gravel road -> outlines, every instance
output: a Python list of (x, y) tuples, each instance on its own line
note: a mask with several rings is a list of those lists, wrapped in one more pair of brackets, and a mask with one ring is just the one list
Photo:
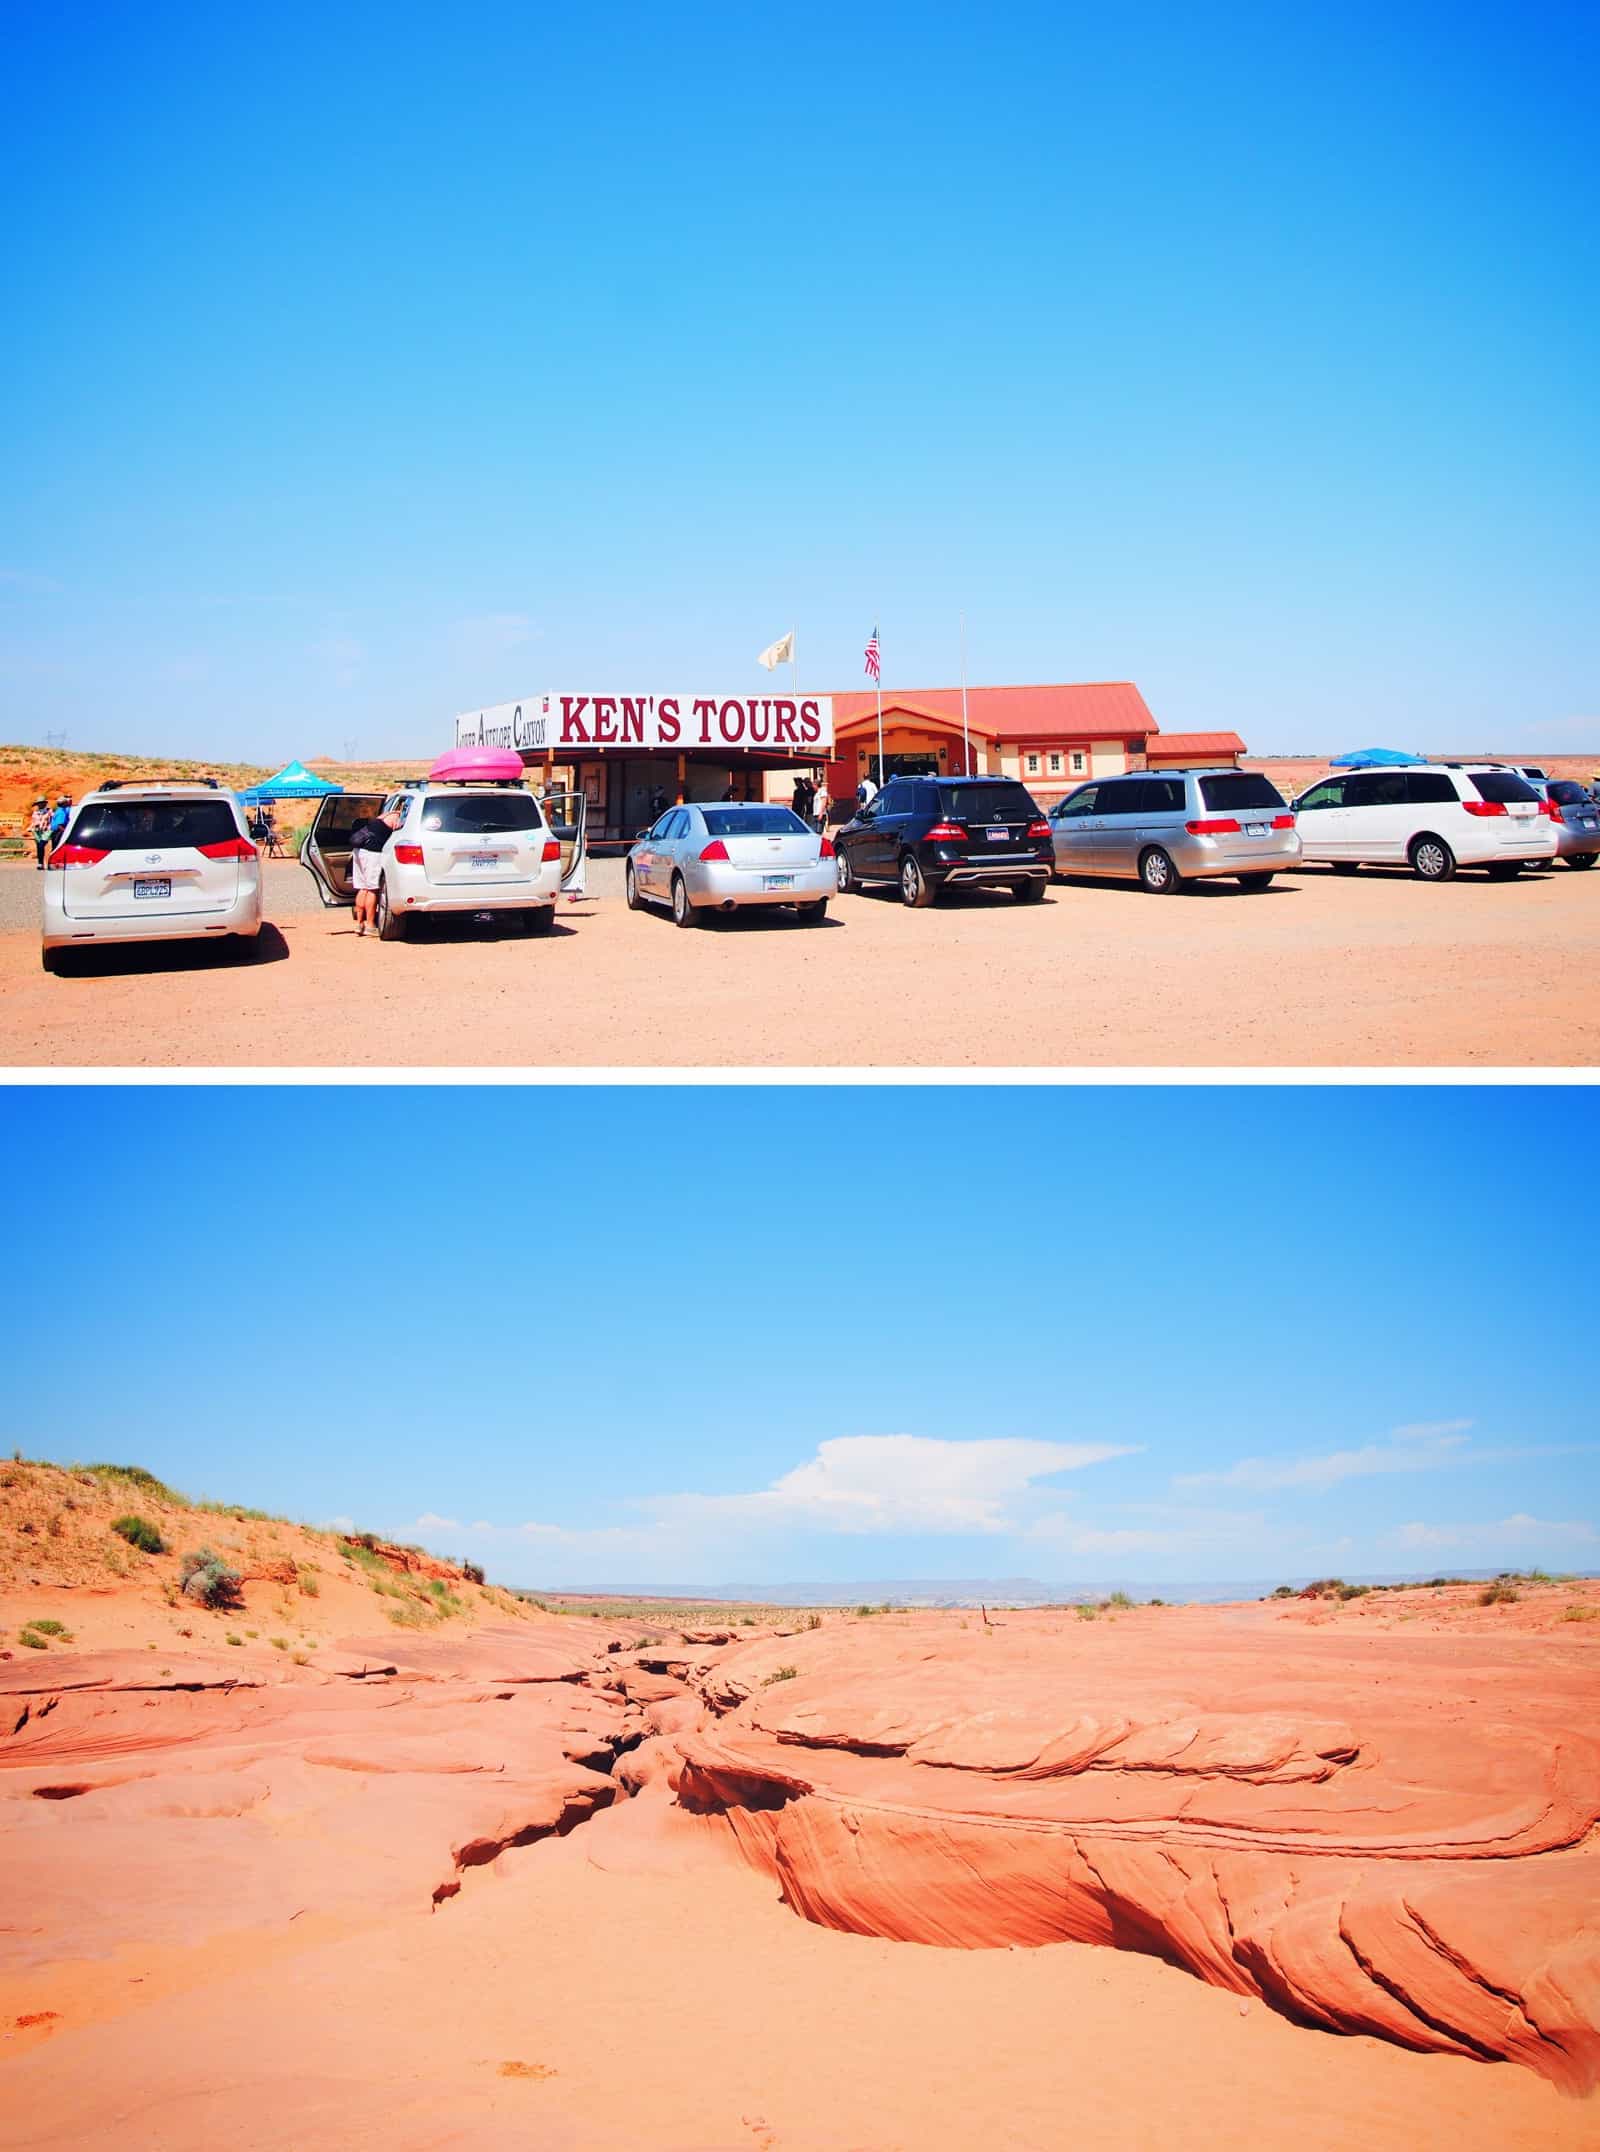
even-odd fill
[(52, 979), (40, 969), (31, 870), (1, 869), (0, 1048), (7, 1066), (649, 1067), (1205, 1067), (1593, 1065), (1600, 1056), (1600, 877), (1559, 868), (1499, 884), (1478, 875), (1431, 887), (1405, 874), (1302, 872), (1255, 896), (1218, 883), (1162, 900), (1127, 884), (1058, 884), (1039, 906), (980, 891), (910, 913), (889, 892), (836, 900), (823, 927), (804, 927), (787, 914), (745, 914), (684, 934), (661, 912), (628, 913), (620, 900), (620, 863), (596, 865), (589, 899), (564, 909), (549, 939), (506, 938), (467, 922), (440, 922), (401, 945), (356, 940), (347, 913), (320, 909), (307, 877), (291, 862), (271, 866), (262, 960), (241, 965), (216, 948), (183, 944), (99, 953), (76, 975)]

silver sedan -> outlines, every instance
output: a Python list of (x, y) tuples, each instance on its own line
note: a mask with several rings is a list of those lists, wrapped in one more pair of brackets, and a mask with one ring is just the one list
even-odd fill
[(805, 923), (821, 924), (836, 885), (833, 847), (787, 807), (771, 804), (724, 803), (670, 807), (628, 852), (625, 868), (626, 902), (634, 910), (648, 901), (668, 904), (678, 927), (693, 927), (712, 911), (730, 911), (749, 905), (791, 905)]

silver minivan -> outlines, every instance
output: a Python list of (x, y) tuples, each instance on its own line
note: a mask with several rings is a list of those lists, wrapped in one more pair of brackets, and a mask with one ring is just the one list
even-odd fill
[(1178, 772), (1125, 774), (1084, 784), (1057, 804), (1049, 814), (1057, 874), (1135, 878), (1151, 893), (1168, 893), (1193, 880), (1233, 876), (1245, 891), (1266, 890), (1276, 872), (1298, 867), (1301, 852), (1293, 814), (1272, 782), (1259, 773), (1223, 767)]

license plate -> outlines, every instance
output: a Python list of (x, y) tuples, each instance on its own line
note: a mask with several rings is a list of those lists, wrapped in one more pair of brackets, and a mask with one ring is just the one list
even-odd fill
[(169, 899), (173, 890), (170, 877), (157, 877), (155, 878), (135, 878), (133, 885), (133, 895), (136, 900), (147, 899)]
[(986, 832), (988, 842), (998, 842), (1003, 843), (1009, 841), (1010, 833), (1007, 829), (991, 829)]
[(470, 855), (468, 863), (473, 867), (492, 868), (500, 864), (502, 854), (492, 853), (475, 853)]
[(769, 874), (764, 877), (764, 885), (768, 890), (793, 887), (795, 877), (791, 874)]
[(1255, 837), (1267, 835), (1267, 825), (1260, 823), (1246, 823), (1245, 828), (1245, 834)]
[(1585, 831), (1593, 830), (1598, 826), (1595, 818), (1588, 816), (1582, 816), (1577, 819), (1576, 827)]

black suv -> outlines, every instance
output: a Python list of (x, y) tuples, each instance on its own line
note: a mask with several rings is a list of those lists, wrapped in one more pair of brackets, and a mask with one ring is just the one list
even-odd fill
[(839, 892), (853, 892), (866, 882), (898, 882), (903, 902), (918, 907), (930, 905), (945, 884), (1004, 883), (1022, 902), (1042, 899), (1052, 871), (1053, 851), (1049, 824), (1024, 786), (1012, 778), (892, 777), (870, 803), (833, 834)]

